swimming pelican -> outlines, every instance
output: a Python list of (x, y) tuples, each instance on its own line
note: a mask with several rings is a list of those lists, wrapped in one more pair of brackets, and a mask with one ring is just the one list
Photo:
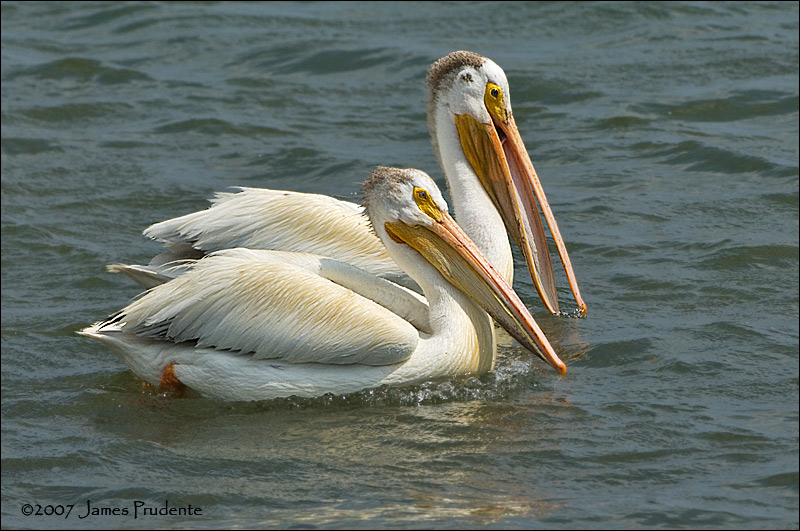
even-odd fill
[(330, 393), (348, 393), (383, 385), (409, 385), (437, 378), (490, 371), (495, 365), (496, 344), (491, 316), (526, 347), (564, 375), (566, 368), (516, 294), (448, 214), (447, 206), (433, 180), (422, 171), (379, 167), (364, 184), (364, 207), (374, 230), (395, 262), (421, 286), (425, 298), (345, 263), (316, 255), (237, 248), (215, 252), (193, 263), (183, 275), (150, 290), (109, 319), (79, 332), (99, 340), (120, 356), (137, 375), (155, 385), (180, 383), (207, 397), (226, 400), (261, 400), (293, 395), (309, 397)]
[[(541, 206), (563, 265), (571, 290), (581, 312), (586, 311), (563, 239), (513, 118), (507, 79), (503, 70), (493, 61), (472, 52), (452, 52), (434, 63), (428, 71), (427, 115), (435, 153), (446, 179), (456, 218), (467, 233), (510, 284), (513, 279), (513, 256), (505, 230), (511, 235), (524, 255), (536, 289), (548, 310), (557, 315), (559, 308), (552, 263), (537, 203)], [(164, 281), (175, 274), (164, 273), (163, 263), (231, 247), (243, 247), (317, 253), (350, 263), (375, 274), (392, 276), (403, 274), (371, 231), (358, 205), (321, 195), (242, 187), (239, 192), (218, 194), (209, 209), (155, 224), (144, 231), (145, 235), (171, 245), (171, 251), (158, 256), (149, 266), (110, 266), (111, 271), (123, 271), (147, 287)]]

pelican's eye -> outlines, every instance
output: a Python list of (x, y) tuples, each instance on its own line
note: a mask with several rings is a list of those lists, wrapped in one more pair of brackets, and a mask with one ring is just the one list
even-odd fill
[(502, 88), (496, 84), (491, 82), (486, 85), (484, 98), (484, 102), (489, 112), (497, 119), (504, 123), (507, 121), (507, 112), (503, 96)]
[(413, 194), (415, 202), (421, 211), (436, 221), (441, 221), (443, 217), (440, 210), (433, 200), (430, 195), (425, 189), (418, 187), (414, 187)]

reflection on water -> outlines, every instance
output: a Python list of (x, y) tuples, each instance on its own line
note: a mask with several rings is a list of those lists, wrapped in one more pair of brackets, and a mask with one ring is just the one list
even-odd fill
[[(560, 453), (560, 441), (550, 433), (551, 417), (569, 404), (553, 400), (551, 393), (540, 393), (534, 402), (522, 406), (541, 410), (533, 418), (508, 402), (479, 399), (413, 407), (382, 403), (355, 406), (317, 402), (274, 404), (219, 404), (203, 400), (167, 399), (151, 395), (134, 403), (105, 405), (94, 428), (112, 438), (130, 438), (133, 446), (149, 445), (151, 457), (167, 463), (161, 473), (194, 477), (199, 481), (211, 472), (203, 467), (205, 462), (217, 470), (222, 462), (226, 472), (205, 489), (209, 496), (234, 486), (239, 497), (259, 499), (271, 509), (263, 524), (278, 526), (280, 522), (295, 521), (317, 526), (336, 521), (384, 518), (399, 521), (439, 521), (457, 517), (477, 525), (486, 525), (511, 516), (542, 516), (564, 505), (534, 483), (495, 473), (493, 461), (503, 468), (519, 466), (509, 462), (534, 449), (537, 455), (552, 456)], [(301, 503), (284, 505), (288, 494), (302, 499), (311, 496), (324, 502), (309, 512)], [(277, 477), (293, 483), (291, 492), (277, 493), (271, 488)], [(365, 488), (374, 493), (368, 502), (352, 491)], [(114, 457), (130, 460), (134, 455), (118, 455)], [(248, 481), (236, 480), (241, 473)]]

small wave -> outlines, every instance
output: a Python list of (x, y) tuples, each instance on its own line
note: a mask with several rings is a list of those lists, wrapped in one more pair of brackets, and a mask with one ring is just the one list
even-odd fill
[(681, 142), (677, 144), (656, 144), (649, 142), (638, 143), (632, 146), (633, 151), (641, 152), (640, 156), (646, 158), (663, 158), (665, 163), (670, 165), (685, 166), (685, 171), (704, 172), (713, 172), (729, 174), (736, 174), (753, 172), (766, 175), (783, 176), (796, 175), (796, 169), (779, 165), (760, 157), (707, 145), (699, 141), (694, 140)]
[(124, 68), (116, 68), (104, 65), (101, 61), (76, 57), (72, 57), (49, 62), (18, 70), (8, 75), (8, 79), (13, 80), (20, 78), (31, 78), (45, 80), (75, 80), (85, 82), (97, 82), (102, 85), (120, 84), (135, 81), (152, 81), (150, 77), (138, 71)]
[(719, 271), (756, 269), (761, 266), (778, 267), (791, 267), (796, 266), (798, 259), (798, 247), (790, 245), (759, 245), (755, 246), (745, 246), (727, 247), (716, 252), (706, 259), (696, 265), (697, 269)]
[(281, 134), (277, 130), (266, 127), (246, 124), (235, 124), (224, 120), (209, 118), (203, 119), (194, 119), (184, 120), (164, 125), (159, 127), (153, 131), (158, 134), (169, 133), (196, 132), (215, 136), (230, 135), (246, 137), (268, 135)]
[(33, 155), (48, 152), (60, 152), (64, 150), (52, 141), (36, 138), (20, 138), (2, 137), (2, 153), (12, 155)]
[(130, 104), (118, 102), (98, 102), (96, 103), (72, 103), (53, 106), (29, 108), (18, 113), (36, 122), (54, 124), (72, 124), (85, 122), (103, 118), (125, 115), (133, 108)]
[(775, 91), (757, 90), (741, 90), (716, 98), (696, 99), (667, 104), (657, 103), (651, 103), (638, 106), (636, 110), (648, 113), (653, 113), (659, 116), (696, 122), (728, 122), (744, 120), (766, 116), (783, 116), (797, 111), (798, 99), (797, 95)]

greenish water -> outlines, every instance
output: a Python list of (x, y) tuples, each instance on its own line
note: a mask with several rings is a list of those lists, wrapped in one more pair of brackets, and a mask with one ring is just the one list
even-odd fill
[[(3, 2), (2, 7), (2, 526), (6, 528), (298, 527), (339, 528), (798, 528), (798, 8), (795, 2), (559, 3), (69, 3)], [(104, 272), (107, 263), (142, 263), (159, 250), (140, 233), (148, 224), (203, 208), (215, 191), (239, 185), (323, 193), (358, 201), (363, 180), (377, 164), (419, 167), (439, 177), (428, 134), (423, 100), (425, 72), (432, 61), (456, 49), (474, 50), (494, 59), (508, 74), (516, 119), (565, 237), (590, 312), (585, 320), (554, 318), (544, 313), (529, 279), (517, 274), (516, 288), (570, 368), (564, 379), (529, 359), (520, 348), (504, 347), (497, 371), (482, 378), (316, 399), (238, 405), (164, 397), (144, 387), (110, 352), (73, 332), (122, 307), (138, 291), (128, 280)], [(201, 507), (201, 514), (134, 516), (135, 508)], [(25, 506), (75, 506), (69, 515), (23, 515)], [(85, 515), (88, 499), (94, 508), (128, 510), (130, 514)]]

